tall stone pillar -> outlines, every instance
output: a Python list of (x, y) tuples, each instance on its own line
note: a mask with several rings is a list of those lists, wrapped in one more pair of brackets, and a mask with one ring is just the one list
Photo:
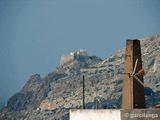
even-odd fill
[[(140, 45), (140, 41), (138, 40), (127, 40), (126, 43), (125, 59), (124, 72), (123, 90), (122, 97), (122, 109), (126, 109), (141, 108), (145, 108), (145, 99), (144, 90), (144, 86), (140, 84), (140, 82), (136, 79), (134, 78), (132, 74), (133, 74), (135, 64), (137, 59), (138, 59), (137, 65), (135, 73), (139, 73), (137, 72), (142, 69), (141, 49)], [(144, 82), (143, 80), (143, 76), (137, 76), (142, 83)]]

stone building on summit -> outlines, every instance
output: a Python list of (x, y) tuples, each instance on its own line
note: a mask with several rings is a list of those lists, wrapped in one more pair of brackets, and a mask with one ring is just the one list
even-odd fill
[(81, 56), (88, 56), (88, 55), (85, 49), (80, 49), (80, 51), (76, 52), (71, 52), (67, 55), (63, 55), (61, 56), (60, 65), (63, 65), (76, 59), (80, 57)]

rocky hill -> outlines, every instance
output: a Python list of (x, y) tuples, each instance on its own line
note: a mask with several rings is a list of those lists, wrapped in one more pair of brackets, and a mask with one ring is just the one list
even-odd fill
[[(0, 120), (69, 120), (69, 109), (78, 108), (82, 108), (82, 75), (86, 76), (85, 77), (86, 85), (86, 108), (104, 108), (102, 109), (111, 108), (121, 108), (121, 98), (122, 92), (123, 76), (122, 74), (124, 66), (124, 59), (125, 55), (124, 53), (125, 49), (121, 49), (115, 54), (110, 57), (103, 60), (98, 57), (94, 56), (81, 55), (66, 63), (58, 66), (55, 70), (47, 75), (42, 79), (39, 74), (32, 75), (25, 85), (22, 90), (11, 97), (8, 101), (6, 106), (1, 109), (0, 114)], [(160, 104), (160, 55), (160, 34), (145, 39), (141, 39), (143, 67), (145, 71), (144, 82), (145, 80), (145, 87), (146, 107), (153, 107), (158, 104)]]
[(4, 106), (5, 102), (4, 101), (0, 99), (0, 109)]

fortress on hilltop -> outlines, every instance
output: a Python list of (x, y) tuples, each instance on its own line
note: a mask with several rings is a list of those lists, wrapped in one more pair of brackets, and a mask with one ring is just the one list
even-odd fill
[(61, 56), (60, 65), (64, 65), (64, 64), (72, 61), (79, 58), (79, 57), (84, 56), (88, 56), (88, 55), (85, 49), (80, 49), (80, 51), (76, 52), (71, 52), (67, 55), (63, 55)]

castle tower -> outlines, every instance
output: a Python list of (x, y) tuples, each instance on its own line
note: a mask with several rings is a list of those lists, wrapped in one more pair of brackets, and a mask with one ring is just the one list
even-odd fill
[(144, 90), (144, 86), (141, 84), (139, 83), (142, 82), (143, 84), (143, 76), (136, 76), (139, 78), (140, 82), (132, 75), (134, 71), (134, 68), (137, 60), (137, 66), (135, 70), (135, 73), (139, 73), (137, 72), (142, 69), (141, 49), (140, 45), (140, 41), (138, 40), (127, 40), (126, 43), (125, 59), (124, 72), (123, 90), (122, 99), (122, 109), (126, 109), (141, 108), (145, 108), (145, 101)]

